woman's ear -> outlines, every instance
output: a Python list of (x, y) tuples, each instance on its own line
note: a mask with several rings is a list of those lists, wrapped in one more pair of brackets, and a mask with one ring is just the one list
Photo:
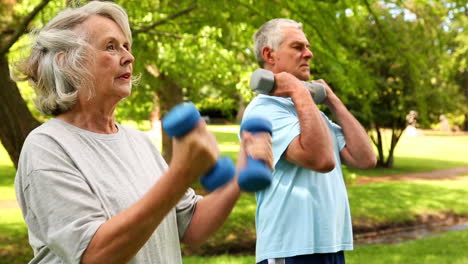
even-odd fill
[(276, 54), (274, 50), (272, 48), (268, 46), (264, 46), (262, 49), (262, 56), (265, 62), (269, 64), (274, 65), (275, 60), (275, 56)]
[(60, 52), (56, 54), (55, 59), (56, 64), (59, 66), (63, 66), (64, 61), (63, 63), (65, 53), (64, 51), (60, 51)]

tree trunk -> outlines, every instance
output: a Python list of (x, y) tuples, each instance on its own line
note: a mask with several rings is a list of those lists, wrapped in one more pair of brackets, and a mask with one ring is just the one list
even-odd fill
[[(183, 101), (183, 94), (182, 87), (179, 86), (172, 80), (167, 76), (161, 73), (158, 78), (160, 79), (162, 86), (157, 89), (158, 91), (157, 95), (159, 100), (159, 106), (160, 112), (162, 117), (173, 107)], [(172, 155), (172, 139), (163, 131), (161, 125), (162, 145), (162, 153), (167, 163), (171, 163), (170, 162)]]
[(239, 98), (239, 106), (238, 111), (236, 117), (236, 121), (240, 122), (242, 119), (245, 109), (246, 109), (245, 102), (242, 96), (238, 96)]
[(374, 124), (372, 126), (376, 133), (376, 136), (370, 136), (373, 143), (376, 146), (378, 153), (377, 167), (385, 167), (385, 157), (383, 149), (383, 141), (380, 129), (380, 127), (379, 127)]
[(6, 55), (4, 55), (0, 57), (0, 77), (3, 81), (3, 87), (0, 87), (0, 141), (8, 153), (16, 168), (17, 167), (20, 153), (26, 136), (35, 128), (41, 124), (33, 117), (21, 95), (15, 82), (10, 79), (8, 61)]
[(465, 113), (464, 116), (463, 132), (464, 131), (468, 131), (468, 113)]
[(391, 136), (390, 145), (386, 154), (384, 152), (384, 133), (385, 133), (384, 129), (374, 124), (372, 126), (376, 132), (376, 136), (370, 136), (373, 143), (377, 148), (378, 154), (377, 167), (384, 168), (393, 168), (394, 164), (394, 153), (395, 149), (404, 130), (400, 128), (391, 128)]

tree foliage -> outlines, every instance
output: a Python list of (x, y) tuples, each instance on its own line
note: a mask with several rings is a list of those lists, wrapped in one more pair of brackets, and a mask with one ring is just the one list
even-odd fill
[[(278, 17), (286, 17), (302, 22), (314, 54), (311, 66), (313, 79), (324, 78), (369, 131), (379, 152), (379, 165), (393, 166), (393, 151), (406, 125), (405, 115), (411, 110), (419, 111), (420, 122), (424, 127), (436, 121), (441, 113), (454, 112), (466, 113), (468, 90), (466, 14), (468, 7), (464, 1), (450, 0), (388, 0), (302, 1), (204, 0), (154, 1), (150, 0), (128, 1), (115, 1), (122, 5), (129, 14), (134, 40), (132, 49), (135, 56), (134, 72), (141, 75), (139, 83), (135, 85), (131, 96), (121, 103), (117, 111), (117, 119), (147, 120), (151, 116), (160, 117), (176, 104), (188, 99), (203, 106), (220, 98), (236, 101), (242, 114), (242, 107), (254, 97), (248, 85), (251, 72), (257, 67), (252, 48), (252, 34), (267, 20)], [(27, 33), (33, 28), (40, 28), (63, 7), (80, 5), (87, 1), (30, 0), (17, 2), (0, 1), (0, 35), (1, 77), (7, 79), (9, 64), (27, 50)], [(26, 84), (12, 82), (2, 88), (7, 93), (0, 93), (0, 102), (20, 110), (13, 114), (6, 109), (0, 112), (0, 117), (12, 125), (0, 127), (0, 138), (16, 163), (25, 135), (45, 118), (32, 109), (31, 99), (32, 93)], [(164, 136), (163, 145), (166, 158), (170, 157), (170, 139)], [(387, 144), (383, 136), (388, 129), (392, 132)], [(24, 100), (15, 92), (20, 86)]]

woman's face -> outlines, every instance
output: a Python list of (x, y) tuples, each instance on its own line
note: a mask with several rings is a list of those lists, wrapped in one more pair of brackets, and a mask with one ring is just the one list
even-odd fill
[(131, 94), (131, 78), (133, 69), (132, 65), (134, 58), (131, 52), (130, 42), (121, 29), (114, 21), (108, 18), (96, 15), (89, 18), (84, 22), (81, 25), (77, 30), (81, 31), (87, 35), (88, 41), (93, 48), (91, 64), (89, 69), (95, 80), (95, 98), (97, 101), (115, 99), (117, 102)]

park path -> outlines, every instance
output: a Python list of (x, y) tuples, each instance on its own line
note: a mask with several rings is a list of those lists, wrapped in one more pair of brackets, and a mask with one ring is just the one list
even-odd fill
[(468, 181), (468, 177), (456, 177), (459, 176), (464, 175), (468, 176), (468, 166), (463, 167), (453, 168), (447, 169), (443, 169), (425, 172), (408, 173), (404, 174), (387, 175), (368, 177), (361, 176), (356, 179), (356, 184), (364, 184), (380, 182), (397, 181), (407, 181), (442, 180), (449, 180)]
[[(468, 175), (468, 166), (464, 167), (445, 169), (437, 170), (425, 172), (412, 173), (391, 175), (387, 175), (368, 177), (358, 177), (355, 184), (366, 184), (379, 182), (398, 181), (413, 181), (436, 180), (449, 180), (468, 181), (468, 177), (456, 177), (462, 175)], [(0, 200), (0, 209), (10, 209), (19, 208), (16, 200)]]

